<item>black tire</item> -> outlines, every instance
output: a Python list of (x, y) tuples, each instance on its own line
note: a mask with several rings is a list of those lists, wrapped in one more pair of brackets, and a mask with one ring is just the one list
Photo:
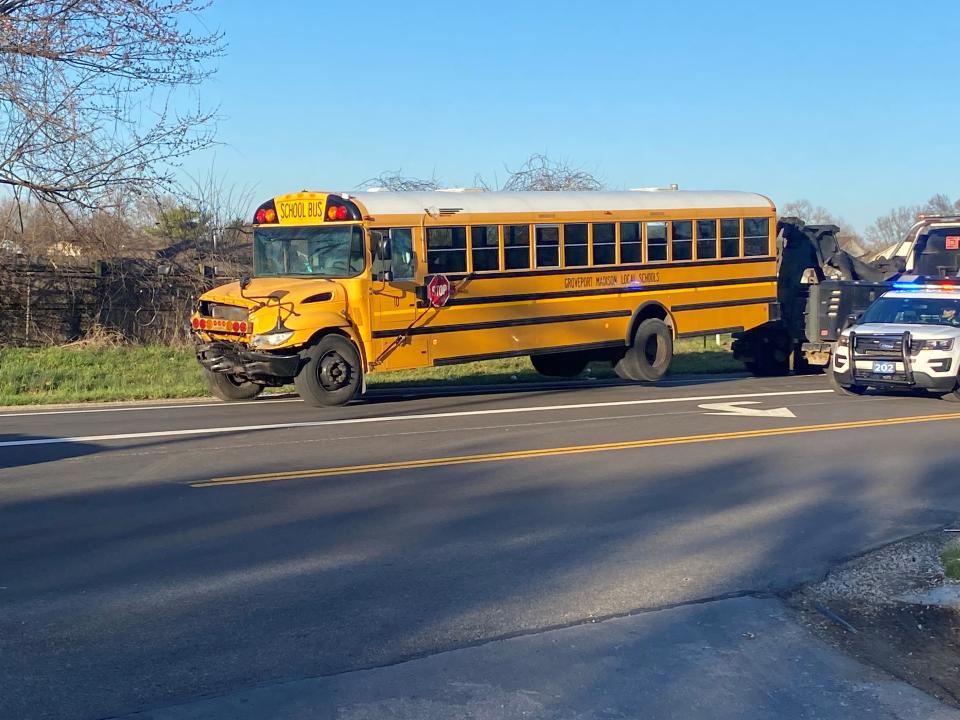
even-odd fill
[(830, 368), (825, 371), (827, 377), (828, 383), (833, 391), (838, 394), (844, 396), (858, 396), (863, 395), (866, 391), (866, 387), (858, 384), (846, 385), (840, 383), (835, 374)]
[(940, 396), (941, 399), (950, 402), (960, 402), (960, 384), (951, 391), (941, 395)]
[(233, 375), (205, 370), (208, 385), (212, 394), (222, 400), (229, 402), (234, 402), (251, 400), (258, 396), (263, 390), (264, 386), (257, 383), (241, 380)]
[(579, 375), (584, 371), (589, 360), (586, 354), (574, 352), (559, 353), (536, 355), (531, 355), (530, 360), (535, 370), (542, 375), (553, 377), (574, 377)]
[(294, 379), (294, 385), (299, 395), (306, 403), (315, 407), (344, 405), (356, 395), (361, 385), (362, 377), (362, 369), (359, 354), (351, 341), (339, 335), (331, 334), (324, 337), (304, 352), (304, 361)]
[(620, 359), (615, 362), (613, 367), (616, 374), (623, 379), (645, 382), (656, 382), (664, 376), (672, 360), (673, 350), (672, 333), (669, 326), (664, 321), (654, 318), (643, 320), (637, 327), (632, 344)]
[(745, 363), (746, 368), (751, 374), (761, 377), (774, 377), (785, 376), (790, 373), (791, 356), (793, 355), (792, 343), (786, 332), (779, 329), (762, 328), (755, 341), (754, 355), (755, 360)]

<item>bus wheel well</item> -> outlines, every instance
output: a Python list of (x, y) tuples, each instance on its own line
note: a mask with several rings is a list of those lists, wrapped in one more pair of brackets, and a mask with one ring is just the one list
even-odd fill
[(653, 301), (649, 301), (640, 305), (634, 312), (629, 323), (625, 340), (627, 346), (631, 346), (638, 327), (643, 321), (649, 319), (657, 319), (665, 322), (670, 328), (672, 334), (674, 330), (673, 322), (667, 309), (660, 303)]
[(328, 335), (333, 334), (343, 337), (352, 343), (355, 347), (360, 358), (364, 373), (369, 369), (367, 367), (366, 354), (363, 347), (354, 336), (348, 332), (343, 328), (337, 327), (326, 327), (315, 332), (304, 346), (304, 350), (316, 344), (324, 337)]

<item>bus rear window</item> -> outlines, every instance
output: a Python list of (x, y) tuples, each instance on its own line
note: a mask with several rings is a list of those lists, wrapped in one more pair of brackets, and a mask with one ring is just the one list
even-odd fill
[(769, 254), (769, 220), (766, 218), (746, 218), (744, 221), (744, 256), (761, 256)]

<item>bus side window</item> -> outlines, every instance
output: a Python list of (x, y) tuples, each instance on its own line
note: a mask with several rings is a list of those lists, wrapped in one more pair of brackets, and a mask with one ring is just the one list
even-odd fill
[(587, 224), (564, 224), (564, 263), (566, 267), (571, 267), (586, 266), (588, 263)]
[(646, 223), (647, 239), (647, 258), (649, 262), (667, 261), (667, 252), (667, 222), (650, 222)]
[(620, 263), (638, 263), (642, 261), (641, 245), (640, 224), (637, 222), (625, 222), (620, 224)]
[(740, 256), (740, 219), (724, 219), (720, 221), (721, 229), (721, 257), (725, 258), (736, 257)]
[(466, 255), (466, 227), (432, 227), (426, 229), (426, 238), (428, 269), (428, 273), (465, 273), (467, 268)]
[(615, 241), (615, 227), (613, 223), (598, 223), (592, 225), (593, 237), (593, 265), (612, 265), (616, 263)]
[(394, 228), (389, 231), (389, 236), (391, 240), (392, 268), (395, 280), (411, 280), (415, 278), (416, 272), (416, 260), (413, 247), (412, 228)]
[(530, 234), (528, 225), (507, 225), (503, 227), (504, 233), (504, 258), (505, 270), (530, 268)]
[(697, 259), (715, 259), (717, 256), (717, 220), (698, 220), (696, 224), (697, 238), (696, 243)]
[(672, 259), (675, 261), (681, 261), (692, 260), (693, 230), (693, 225), (692, 221), (673, 221), (672, 226)]
[(746, 218), (744, 221), (744, 256), (761, 256), (769, 254), (769, 218)]
[(536, 267), (558, 267), (560, 263), (559, 242), (559, 225), (535, 225), (536, 249)]
[(499, 226), (495, 225), (471, 226), (471, 239), (473, 272), (494, 271), (499, 270)]

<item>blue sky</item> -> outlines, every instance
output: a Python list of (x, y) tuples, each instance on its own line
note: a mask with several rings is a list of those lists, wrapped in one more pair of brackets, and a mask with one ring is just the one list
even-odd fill
[(861, 229), (893, 207), (922, 202), (937, 191), (960, 198), (960, 45), (947, 34), (960, 23), (960, 2), (823, 2), (593, 2), (344, 2), (216, 0), (203, 21), (226, 32), (228, 49), (215, 78), (201, 90), (202, 102), (220, 107), (217, 151), (190, 159), (184, 170), (195, 176), (213, 172), (236, 187), (251, 189), (254, 201), (301, 188), (347, 190), (387, 169), (418, 177), (435, 175), (451, 186), (471, 185), (477, 172), (493, 184), (532, 153), (544, 153), (590, 171), (614, 189), (675, 183), (686, 189), (736, 189), (766, 193), (779, 204), (804, 197), (836, 213)]

